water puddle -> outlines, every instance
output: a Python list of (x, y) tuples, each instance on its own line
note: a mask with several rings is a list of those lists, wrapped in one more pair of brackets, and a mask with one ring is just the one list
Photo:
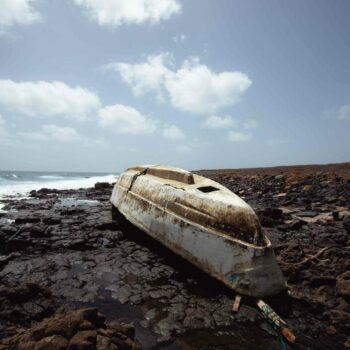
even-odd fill
[(101, 313), (105, 315), (108, 321), (114, 321), (134, 324), (135, 330), (135, 337), (141, 345), (143, 350), (154, 350), (158, 349), (163, 350), (176, 350), (183, 349), (174, 342), (164, 344), (160, 344), (157, 340), (159, 336), (150, 329), (141, 326), (140, 322), (143, 318), (143, 312), (141, 308), (128, 304), (123, 304), (116, 300), (111, 298), (109, 291), (102, 289), (99, 293), (100, 298), (94, 302), (75, 302), (70, 304), (77, 308), (92, 307), (96, 307)]
[(68, 207), (87, 206), (98, 206), (102, 205), (99, 201), (95, 200), (84, 200), (73, 198), (60, 198), (58, 202), (53, 206), (57, 208)]

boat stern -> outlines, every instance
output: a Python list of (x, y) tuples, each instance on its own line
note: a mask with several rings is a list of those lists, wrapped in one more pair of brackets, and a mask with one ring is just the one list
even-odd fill
[(238, 292), (238, 293), (254, 297), (262, 297), (275, 295), (287, 289), (286, 281), (278, 264), (273, 250), (270, 244), (266, 247), (256, 249), (248, 248), (247, 253), (250, 257), (247, 262), (235, 267), (233, 270), (235, 272), (226, 274), (227, 280), (227, 285)]

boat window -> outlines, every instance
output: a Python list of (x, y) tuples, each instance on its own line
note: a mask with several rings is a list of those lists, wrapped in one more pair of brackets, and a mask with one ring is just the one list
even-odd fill
[(205, 186), (201, 187), (196, 188), (200, 191), (204, 193), (208, 193), (216, 191), (219, 191), (219, 189), (211, 186)]

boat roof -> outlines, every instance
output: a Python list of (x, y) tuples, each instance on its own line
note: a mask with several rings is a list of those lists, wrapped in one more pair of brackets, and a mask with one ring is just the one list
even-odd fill
[(126, 169), (129, 170), (133, 170), (142, 172), (146, 171), (147, 175), (152, 175), (161, 178), (175, 181), (190, 185), (195, 183), (194, 175), (190, 172), (179, 168), (169, 166), (161, 165), (141, 165), (137, 166)]

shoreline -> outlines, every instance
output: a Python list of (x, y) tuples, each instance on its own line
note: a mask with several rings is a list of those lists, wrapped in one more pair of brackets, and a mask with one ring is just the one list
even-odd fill
[[(3, 287), (9, 289), (30, 281), (51, 292), (51, 309), (44, 316), (59, 315), (81, 307), (95, 307), (107, 316), (107, 323), (112, 321), (134, 323), (135, 336), (145, 350), (155, 346), (161, 349), (176, 349), (186, 347), (190, 349), (209, 349), (213, 347), (224, 349), (243, 349), (260, 348), (279, 349), (279, 344), (274, 329), (243, 305), (237, 315), (231, 312), (234, 294), (223, 286), (125, 222), (112, 221), (108, 199), (112, 188), (110, 184), (104, 183), (90, 188), (70, 190), (44, 189), (32, 192), (30, 199), (6, 199), (5, 212), (0, 215), (0, 280)], [(350, 314), (349, 299), (349, 236), (347, 220), (350, 214), (350, 185), (345, 168), (343, 176), (331, 176), (313, 169), (304, 174), (292, 169), (281, 174), (270, 169), (268, 174), (262, 170), (251, 173), (223, 170), (200, 172), (226, 186), (245, 199), (257, 212), (263, 227), (272, 243), (292, 295), (267, 299), (271, 305), (290, 325), (297, 337), (296, 349), (316, 349), (347, 348), (350, 343), (346, 336), (349, 330), (348, 319)], [(21, 329), (29, 329), (42, 320), (41, 316), (29, 315), (25, 324), (20, 318), (0, 322), (0, 339), (15, 335)], [(23, 312), (23, 305), (4, 303), (0, 291), (0, 300), (10, 308), (0, 312), (0, 319), (5, 320), (4, 312)], [(316, 259), (303, 261), (316, 254), (323, 248), (328, 248)], [(3, 223), (3, 219), (15, 220), (10, 223)], [(249, 300), (243, 300), (243, 304), (249, 305)], [(38, 304), (37, 295), (32, 302)], [(47, 298), (38, 305), (48, 303)]]

